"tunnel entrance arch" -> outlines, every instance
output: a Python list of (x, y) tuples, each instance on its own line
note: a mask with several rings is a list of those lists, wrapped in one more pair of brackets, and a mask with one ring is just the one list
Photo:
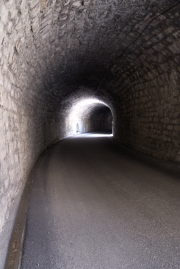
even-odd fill
[(66, 131), (68, 135), (68, 136), (82, 134), (80, 133), (95, 132), (111, 134), (113, 133), (112, 123), (113, 121), (113, 115), (110, 108), (107, 103), (104, 102), (96, 98), (83, 98), (79, 100), (79, 99), (75, 102), (73, 104), (66, 119)]

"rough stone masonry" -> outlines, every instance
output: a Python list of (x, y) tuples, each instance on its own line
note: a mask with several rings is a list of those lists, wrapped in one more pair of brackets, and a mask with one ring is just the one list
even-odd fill
[(114, 130), (115, 138), (122, 144), (164, 160), (180, 163), (180, 1), (169, 0), (44, 0), (0, 0), (0, 147), (0, 232), (5, 241), (0, 246), (0, 267), (3, 262), (5, 250), (7, 246), (15, 212), (9, 220), (11, 207), (17, 208), (19, 198), (29, 171), (39, 153), (52, 143), (66, 136), (65, 121), (64, 116), (68, 113), (67, 109), (77, 96), (94, 96), (113, 106), (114, 116)]

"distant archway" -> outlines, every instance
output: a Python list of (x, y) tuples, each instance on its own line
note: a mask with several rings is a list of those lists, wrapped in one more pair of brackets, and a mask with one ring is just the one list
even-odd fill
[(96, 98), (84, 98), (80, 100), (79, 100), (75, 103), (73, 105), (70, 110), (70, 112), (66, 120), (66, 128), (68, 131), (68, 136), (71, 135), (76, 135), (81, 133), (92, 132), (99, 132), (112, 134), (112, 129), (113, 116), (110, 107), (104, 102)]

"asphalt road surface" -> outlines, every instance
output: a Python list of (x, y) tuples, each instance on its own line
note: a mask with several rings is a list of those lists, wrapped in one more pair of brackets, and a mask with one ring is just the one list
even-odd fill
[(21, 269), (156, 269), (180, 269), (180, 171), (178, 166), (153, 160), (131, 150), (121, 147), (117, 147), (113, 142), (111, 137), (98, 137), (86, 135), (63, 140), (48, 150), (41, 159), (36, 172), (33, 185), (27, 218), (27, 223)]

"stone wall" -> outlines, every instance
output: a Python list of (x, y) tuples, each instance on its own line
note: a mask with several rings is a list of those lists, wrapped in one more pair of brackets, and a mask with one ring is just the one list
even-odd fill
[[(1, 90), (0, 124), (1, 125), (0, 132), (1, 139), (0, 148), (0, 202), (1, 206), (0, 215), (0, 229), (1, 235), (7, 238), (4, 245), (4, 237), (1, 241), (2, 245), (0, 243), (0, 256), (7, 246), (9, 236), (12, 228), (13, 221), (13, 216), (9, 216), (10, 210), (15, 203), (17, 205), (13, 208), (16, 208), (26, 180), (29, 172), (36, 159), (42, 150), (44, 150), (47, 146), (55, 141), (59, 140), (60, 134), (60, 129), (56, 118), (48, 118), (50, 117), (42, 107), (33, 106), (29, 106), (30, 99), (24, 95), (23, 101), (20, 97), (12, 97), (12, 89), (7, 93), (6, 88), (2, 87)], [(7, 234), (3, 235), (4, 227)], [(9, 223), (9, 217), (11, 217), (12, 223)], [(33, 95), (33, 89), (31, 89), (31, 94), (27, 95)], [(15, 212), (11, 212), (15, 217)]]
[[(121, 113), (117, 119), (122, 123), (116, 131), (117, 138), (125, 145), (131, 147), (158, 158), (175, 162), (180, 162), (180, 97), (178, 94), (178, 90), (179, 86), (177, 85), (176, 89), (167, 84), (167, 85), (158, 86), (158, 88), (149, 85), (145, 90), (142, 84), (135, 87), (135, 91), (129, 91), (120, 107)], [(156, 82), (154, 79), (153, 84)]]
[(180, 162), (180, 67), (179, 69), (180, 59), (179, 55), (180, 51), (179, 24), (180, 5), (178, 4), (155, 17), (147, 25), (136, 38), (116, 60), (112, 66), (111, 73), (108, 79), (102, 83), (102, 88), (112, 89), (113, 95), (116, 102), (116, 109), (115, 136), (118, 141), (123, 144), (158, 158), (174, 162)]
[[(47, 100), (44, 99), (41, 93), (43, 86), (41, 74), (36, 72), (34, 68), (37, 63), (38, 59), (33, 41), (33, 34), (31, 30), (30, 14), (29, 14), (26, 1), (4, 1), (0, 8), (0, 102), (0, 194), (0, 268), (2, 268), (5, 259), (5, 255), (19, 199), (29, 172), (36, 159), (42, 150), (55, 141), (59, 140), (60, 134), (60, 130), (57, 118), (51, 111), (47, 111)], [(10, 217), (9, 215), (11, 208), (15, 208)]]

